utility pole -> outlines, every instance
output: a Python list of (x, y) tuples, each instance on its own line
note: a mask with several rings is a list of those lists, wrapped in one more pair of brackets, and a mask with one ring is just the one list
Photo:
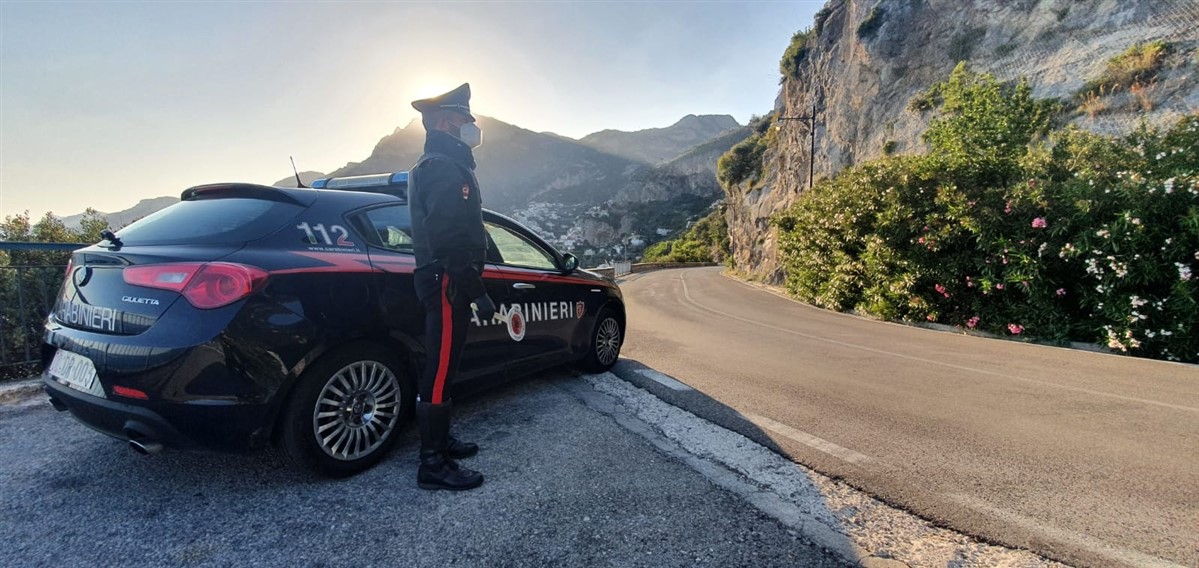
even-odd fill
[(780, 117), (776, 118), (777, 121), (800, 120), (808, 122), (810, 135), (809, 176), (809, 188), (813, 187), (814, 179), (814, 163), (815, 141), (815, 128), (817, 111), (815, 102), (813, 102), (810, 115), (804, 116)]

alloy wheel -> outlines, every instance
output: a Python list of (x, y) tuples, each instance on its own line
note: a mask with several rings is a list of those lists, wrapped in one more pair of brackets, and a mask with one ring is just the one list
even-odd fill
[(619, 323), (614, 318), (608, 317), (601, 324), (596, 335), (596, 353), (598, 362), (603, 365), (610, 365), (618, 358), (621, 342), (621, 331)]
[(319, 446), (328, 455), (339, 460), (351, 461), (367, 456), (382, 445), (395, 428), (399, 417), (401, 388), (397, 377), (387, 366), (375, 361), (358, 361), (345, 366), (329, 379), (318, 397), (313, 413), (313, 431)]

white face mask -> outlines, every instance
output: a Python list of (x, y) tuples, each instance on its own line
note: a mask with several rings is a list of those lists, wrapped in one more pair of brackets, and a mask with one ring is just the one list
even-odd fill
[(482, 132), (478, 125), (473, 122), (461, 125), (459, 132), (459, 139), (471, 148), (476, 148), (480, 146), (482, 142)]

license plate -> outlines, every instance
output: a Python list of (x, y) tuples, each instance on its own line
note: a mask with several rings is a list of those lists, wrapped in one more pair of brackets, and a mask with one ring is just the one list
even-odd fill
[(97, 377), (95, 367), (91, 360), (86, 357), (60, 349), (56, 354), (48, 370), (51, 375), (66, 385), (81, 391), (93, 393)]

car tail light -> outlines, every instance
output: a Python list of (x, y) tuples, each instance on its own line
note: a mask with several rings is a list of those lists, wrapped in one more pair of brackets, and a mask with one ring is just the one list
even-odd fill
[(132, 285), (170, 290), (181, 293), (193, 306), (202, 309), (210, 309), (224, 306), (244, 298), (258, 289), (268, 276), (268, 272), (256, 267), (232, 263), (213, 262), (209, 263), (181, 263), (125, 267), (123, 274), (125, 282)]

